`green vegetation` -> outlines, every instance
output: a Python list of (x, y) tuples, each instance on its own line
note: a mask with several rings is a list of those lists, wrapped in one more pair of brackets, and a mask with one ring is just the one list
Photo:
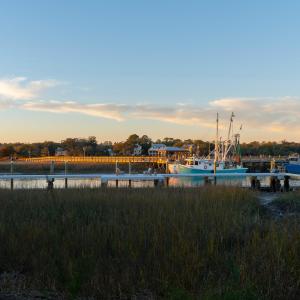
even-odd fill
[(98, 299), (128, 299), (136, 297), (141, 294), (157, 299), (299, 299), (300, 257), (300, 224), (297, 218), (284, 219), (279, 222), (264, 217), (253, 193), (237, 188), (215, 187), (176, 189), (167, 188), (149, 189), (98, 189), (56, 190), (49, 192), (33, 190), (13, 191), (0, 190), (0, 272), (19, 272), (24, 278), (23, 288), (35, 290), (57, 290), (71, 299), (80, 296), (92, 296)]
[[(0, 144), (0, 159), (6, 159), (10, 157), (18, 158), (27, 157), (54, 156), (58, 148), (65, 150), (68, 155), (75, 156), (107, 156), (113, 153), (117, 155), (132, 155), (134, 147), (138, 144), (142, 146), (142, 155), (147, 155), (152, 143), (162, 143), (167, 146), (186, 147), (193, 153), (201, 156), (208, 155), (209, 151), (213, 149), (213, 142), (189, 139), (184, 140), (167, 137), (161, 140), (160, 139), (155, 141), (146, 135), (139, 136), (136, 134), (131, 134), (125, 141), (115, 142), (107, 141), (99, 143), (93, 135), (87, 138), (68, 138), (60, 142), (45, 141), (45, 142), (27, 144), (21, 143), (8, 143)], [(259, 142), (256, 141), (248, 143), (244, 143), (240, 145), (242, 155), (247, 156), (251, 155), (254, 156), (264, 155), (279, 156), (286, 156), (300, 152), (300, 143), (283, 141), (279, 143), (277, 142)]]

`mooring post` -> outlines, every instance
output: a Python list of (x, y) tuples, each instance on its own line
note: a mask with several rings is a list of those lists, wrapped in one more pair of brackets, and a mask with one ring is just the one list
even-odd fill
[(10, 185), (10, 189), (13, 190), (14, 188), (14, 180), (12, 176), (13, 176), (14, 167), (14, 163), (13, 159), (11, 159), (10, 164), (10, 172), (11, 176)]
[(165, 181), (165, 186), (168, 187), (169, 185), (169, 180), (170, 178), (169, 177), (165, 177), (164, 183)]
[(289, 181), (290, 177), (288, 176), (284, 176), (284, 191), (286, 192), (290, 191), (290, 182)]
[(256, 190), (260, 190), (261, 186), (261, 185), (260, 181), (257, 177), (255, 181), (255, 186)]
[(132, 186), (132, 180), (130, 179), (128, 183), (128, 187), (131, 188)]
[(65, 162), (65, 188), (67, 189), (68, 188), (68, 184), (67, 171), (67, 163), (69, 162), (65, 161), (64, 164)]
[(48, 177), (47, 182), (47, 190), (49, 191), (53, 190), (54, 184), (54, 180), (56, 179), (53, 178), (49, 179)]
[(252, 188), (253, 190), (256, 189), (256, 185), (257, 177), (255, 176), (251, 176), (250, 179), (251, 190)]
[(275, 183), (275, 190), (277, 191), (281, 191), (281, 183), (279, 178), (277, 177), (276, 176)]
[(116, 180), (116, 188), (118, 188), (119, 184), (119, 180)]
[(276, 192), (276, 177), (275, 176), (271, 176), (270, 179), (270, 189), (272, 192)]

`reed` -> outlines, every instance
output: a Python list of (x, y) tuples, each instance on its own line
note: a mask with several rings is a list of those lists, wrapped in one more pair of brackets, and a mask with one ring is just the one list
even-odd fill
[[(286, 219), (279, 223), (263, 217), (254, 193), (237, 188), (215, 187), (183, 189), (179, 188), (109, 189), (91, 189), (57, 190), (50, 192), (34, 190), (11, 191), (0, 190), (0, 272), (17, 272), (25, 278), (22, 287), (26, 289), (51, 290), (58, 291), (70, 299), (80, 296), (91, 296), (97, 299), (132, 299), (144, 294), (155, 299), (299, 299), (300, 257), (300, 227), (297, 219)], [(1, 288), (14, 289), (13, 285)]]

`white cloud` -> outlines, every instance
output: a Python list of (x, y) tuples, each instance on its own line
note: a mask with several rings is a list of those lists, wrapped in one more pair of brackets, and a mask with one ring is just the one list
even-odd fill
[(58, 81), (52, 80), (46, 80), (30, 81), (25, 77), (14, 77), (12, 78), (8, 78), (0, 79), (0, 99), (9, 100), (29, 100), (34, 99), (40, 95), (40, 93), (46, 89), (59, 85)]
[(225, 128), (229, 120), (230, 112), (234, 111), (237, 116), (237, 124), (243, 123), (245, 129), (255, 138), (256, 135), (265, 135), (268, 140), (268, 132), (271, 137), (275, 135), (285, 137), (293, 132), (300, 132), (300, 97), (288, 97), (274, 98), (270, 97), (256, 98), (226, 98), (216, 99), (204, 104), (200, 105), (189, 103), (166, 104), (162, 105), (156, 104), (124, 104), (100, 102), (95, 104), (89, 103), (82, 103), (75, 101), (41, 101), (37, 99), (43, 99), (41, 95), (46, 89), (57, 86), (59, 82), (52, 80), (42, 80), (30, 81), (23, 77), (16, 77), (8, 79), (0, 79), (0, 110), (11, 108), (16, 108), (24, 110), (36, 111), (54, 113), (70, 113), (82, 114), (90, 116), (110, 119), (118, 121), (123, 121), (135, 119), (140, 120), (147, 119), (184, 125), (201, 127), (210, 129), (215, 127), (216, 112), (219, 112), (221, 120), (221, 128)]
[(70, 101), (63, 102), (53, 101), (46, 102), (42, 101), (37, 102), (27, 102), (19, 107), (26, 110), (36, 111), (40, 111), (56, 113), (78, 113), (92, 116), (105, 118), (112, 119), (119, 121), (125, 120), (124, 119), (123, 113), (126, 113), (126, 111), (130, 110), (130, 106), (119, 104), (81, 104), (76, 102)]
[(95, 117), (107, 118), (119, 121), (134, 119), (147, 119), (192, 126), (211, 128), (215, 128), (215, 122), (216, 112), (219, 111), (221, 122), (220, 127), (224, 128), (229, 120), (230, 112), (233, 111), (237, 114), (237, 122), (242, 123), (247, 130), (254, 131), (264, 130), (267, 132), (283, 132), (292, 128), (295, 130), (300, 128), (299, 120), (300, 118), (300, 98), (289, 98), (285, 97), (276, 99), (228, 98), (220, 99), (209, 102), (207, 105), (177, 104), (171, 105), (139, 104), (135, 105), (104, 103), (92, 104), (85, 104), (72, 101), (61, 102), (57, 101), (43, 102), (43, 101), (23, 103), (20, 108), (28, 110), (58, 113), (76, 113), (88, 115)]

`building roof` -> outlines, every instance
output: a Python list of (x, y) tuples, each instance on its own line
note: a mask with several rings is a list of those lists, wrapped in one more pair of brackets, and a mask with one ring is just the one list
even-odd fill
[(188, 150), (183, 148), (177, 147), (168, 146), (168, 147), (163, 148), (165, 149), (157, 149), (160, 151), (175, 152), (187, 152)]

